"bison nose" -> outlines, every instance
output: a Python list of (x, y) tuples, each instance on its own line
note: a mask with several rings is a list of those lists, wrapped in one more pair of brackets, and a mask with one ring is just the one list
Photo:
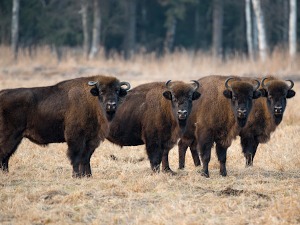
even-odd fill
[(112, 101), (108, 101), (106, 105), (106, 110), (109, 111), (115, 111), (116, 109), (116, 102)]
[(178, 110), (178, 118), (181, 120), (183, 120), (187, 118), (187, 110)]
[(237, 110), (238, 114), (238, 117), (241, 118), (245, 118), (247, 114), (247, 110), (245, 109), (239, 109)]
[(274, 109), (275, 114), (282, 114), (283, 112), (283, 108), (280, 106), (275, 106)]

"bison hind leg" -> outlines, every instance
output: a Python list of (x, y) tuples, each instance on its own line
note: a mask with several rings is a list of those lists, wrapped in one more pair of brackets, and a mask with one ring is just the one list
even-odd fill
[(0, 146), (0, 169), (5, 172), (8, 172), (9, 170), (9, 160), (10, 158), (14, 153), (17, 149), (22, 139), (22, 134), (20, 133), (16, 133), (18, 134), (13, 134), (6, 138), (2, 140), (0, 140), (0, 142), (2, 141), (1, 145)]
[(202, 172), (201, 170), (201, 175), (208, 178), (209, 176), (209, 172), (208, 167), (211, 157), (211, 149), (213, 145), (213, 143), (209, 142), (210, 143), (202, 144), (200, 142), (200, 154), (203, 165)]

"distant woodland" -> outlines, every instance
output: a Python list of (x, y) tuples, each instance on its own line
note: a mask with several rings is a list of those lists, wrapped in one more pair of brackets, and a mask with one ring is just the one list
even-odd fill
[(214, 56), (223, 58), (227, 55), (238, 53), (242, 53), (253, 59), (265, 59), (275, 48), (280, 48), (289, 52), (290, 56), (294, 57), (297, 53), (298, 22), (300, 18), (297, 12), (299, 7), (296, 0), (0, 0), (0, 45), (10, 45), (16, 59), (20, 48), (27, 48), (32, 54), (38, 46), (50, 46), (56, 51), (63, 47), (68, 47), (76, 49), (89, 59), (94, 58), (101, 48), (108, 54), (113, 51), (121, 54), (127, 59), (137, 53), (145, 53), (154, 52), (159, 55), (179, 49), (208, 52)]

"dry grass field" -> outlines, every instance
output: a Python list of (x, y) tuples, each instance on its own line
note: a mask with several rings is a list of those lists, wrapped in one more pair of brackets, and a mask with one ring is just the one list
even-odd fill
[(51, 85), (63, 80), (100, 73), (116, 75), (120, 80), (129, 81), (133, 87), (141, 83), (158, 80), (165, 81), (169, 79), (189, 81), (210, 74), (260, 75), (275, 74), (283, 78), (291, 78), (297, 81), (295, 84), (296, 96), (289, 100), (284, 119), (267, 144), (260, 145), (252, 168), (245, 168), (238, 137), (229, 149), (227, 162), (228, 176), (224, 178), (219, 176), (219, 167), (214, 151), (210, 165), (211, 178), (203, 178), (193, 165), (190, 153), (188, 151), (186, 169), (178, 172), (178, 158), (177, 145), (170, 153), (170, 165), (178, 174), (174, 176), (162, 173), (152, 174), (144, 146), (120, 148), (106, 141), (99, 146), (91, 160), (93, 178), (75, 179), (71, 178), (71, 166), (66, 155), (67, 144), (51, 144), (45, 147), (36, 145), (25, 139), (11, 159), (9, 174), (0, 173), (0, 224), (209, 224), (300, 224), (300, 67), (300, 57), (293, 63), (289, 62), (285, 54), (276, 51), (265, 63), (250, 62), (237, 54), (223, 63), (204, 54), (193, 54), (186, 52), (177, 53), (158, 59), (153, 55), (139, 56), (130, 61), (123, 61), (119, 56), (113, 56), (109, 59), (100, 56), (94, 61), (86, 61), (71, 51), (66, 53), (62, 61), (58, 63), (47, 48), (40, 49), (32, 59), (22, 51), (18, 63), (12, 63), (8, 48), (1, 46), (0, 51), (0, 89), (9, 88)]

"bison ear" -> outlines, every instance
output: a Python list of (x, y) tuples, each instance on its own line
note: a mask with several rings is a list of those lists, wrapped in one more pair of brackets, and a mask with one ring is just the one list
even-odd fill
[(259, 90), (261, 93), (261, 97), (267, 97), (268, 95), (268, 93), (266, 89), (259, 89)]
[(227, 89), (225, 90), (224, 90), (223, 94), (226, 98), (231, 99), (232, 97), (232, 91), (231, 91)]
[(98, 88), (95, 87), (91, 89), (90, 92), (93, 96), (99, 96), (99, 92)]
[(120, 87), (119, 96), (122, 97), (123, 97), (127, 95), (127, 91), (121, 88)]
[(165, 91), (164, 93), (163, 91), (163, 95), (166, 99), (171, 100), (172, 100), (172, 93), (169, 91)]
[(262, 95), (261, 91), (258, 90), (257, 92), (257, 90), (253, 92), (253, 99), (256, 99), (262, 96)]
[(293, 90), (288, 90), (286, 97), (287, 98), (291, 98), (295, 96), (296, 92)]
[(197, 91), (195, 91), (192, 96), (192, 100), (196, 100), (200, 98), (201, 94)]

